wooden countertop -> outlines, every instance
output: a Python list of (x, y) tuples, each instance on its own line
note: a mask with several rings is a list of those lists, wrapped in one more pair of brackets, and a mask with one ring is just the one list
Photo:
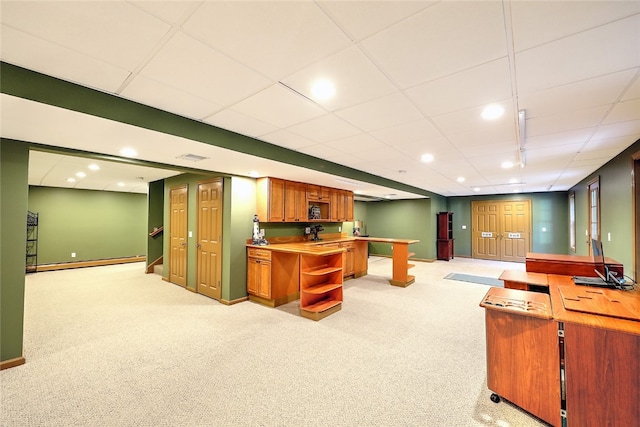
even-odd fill
[(346, 248), (332, 247), (327, 247), (326, 245), (359, 241), (409, 244), (419, 242), (419, 240), (407, 239), (383, 238), (355, 236), (346, 236), (338, 238), (329, 238), (317, 241), (277, 242), (266, 245), (255, 245), (248, 243), (247, 247), (264, 249), (278, 252), (297, 253), (322, 256), (337, 253), (344, 252)]
[(386, 238), (370, 237), (354, 236), (355, 241), (356, 240), (360, 240), (373, 242), (394, 243), (403, 243), (410, 244), (419, 242), (419, 240), (409, 239)]

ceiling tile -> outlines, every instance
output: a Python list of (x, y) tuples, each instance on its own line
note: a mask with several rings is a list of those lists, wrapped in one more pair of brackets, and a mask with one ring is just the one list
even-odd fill
[(337, 149), (338, 149), (355, 157), (359, 157), (361, 152), (372, 150), (379, 150), (389, 147), (370, 135), (364, 133), (329, 142), (324, 145)]
[(627, 100), (631, 99), (640, 98), (640, 76), (639, 78), (635, 78), (631, 86), (627, 89), (622, 98), (622, 100)]
[(202, 1), (196, 1), (182, 0), (178, 1), (148, 0), (142, 1), (128, 1), (133, 5), (149, 13), (167, 23), (171, 25), (178, 25), (183, 23), (202, 3)]
[[(513, 32), (514, 47), (517, 52), (599, 26), (640, 12), (640, 3), (632, 1), (540, 1), (536, 2), (514, 1), (510, 3)], [(544, 31), (539, 30), (544, 27)]]
[(109, 64), (96, 57), (91, 57), (76, 51), (11, 28), (2, 24), (0, 49), (2, 61), (43, 73), (107, 92), (115, 93), (129, 75), (129, 71)]
[(326, 113), (322, 108), (301, 96), (281, 85), (275, 84), (260, 92), (234, 105), (231, 109), (280, 128), (285, 128), (322, 115)]
[(94, 58), (99, 58), (103, 61), (133, 71), (154, 48), (168, 31), (170, 26), (126, 2), (85, 2), (79, 1), (21, 2), (2, 2), (2, 22), (35, 36)]
[(260, 139), (269, 143), (294, 150), (307, 146), (315, 145), (317, 143), (312, 140), (295, 134), (286, 130), (280, 130), (260, 136)]
[(403, 123), (399, 125), (373, 131), (370, 134), (389, 145), (396, 146), (401, 146), (407, 143), (412, 143), (418, 141), (423, 141), (426, 143), (442, 137), (438, 129), (428, 119), (419, 119), (419, 120)]
[(198, 120), (200, 120), (222, 109), (221, 105), (202, 98), (167, 85), (139, 75), (130, 81), (128, 85), (121, 91), (121, 96), (135, 101), (144, 104), (180, 115)]
[(605, 139), (625, 136), (629, 137), (629, 146), (631, 144), (640, 138), (640, 120), (632, 120), (625, 122), (620, 122), (612, 124), (607, 124), (599, 127), (595, 134), (593, 135), (593, 139)]
[(526, 124), (526, 131), (527, 137), (549, 134), (555, 134), (576, 129), (588, 128), (601, 122), (610, 108), (610, 105), (601, 105), (601, 106), (576, 110), (570, 110), (564, 113), (527, 119)]
[[(484, 120), (481, 115), (483, 107), (476, 107), (445, 114), (440, 116), (431, 117), (436, 126), (457, 145), (460, 143), (458, 134), (463, 134), (476, 133), (480, 135), (485, 132), (494, 133), (498, 133), (490, 138), (494, 139), (499, 137), (505, 139), (515, 138), (515, 134), (513, 126), (515, 122), (513, 110), (510, 100), (506, 101), (495, 102), (505, 108), (505, 112), (503, 116), (494, 120)], [(471, 141), (481, 141), (482, 138), (469, 135)], [(464, 135), (460, 138), (467, 138)]]
[(507, 52), (505, 39), (502, 7), (500, 2), (440, 2), (435, 5), (363, 41), (362, 45), (397, 84), (403, 89), (506, 56)]
[[(178, 31), (140, 72), (141, 75), (214, 103), (226, 106), (236, 102), (268, 86), (270, 81), (251, 70)], [(211, 84), (220, 81), (226, 84)]]
[(545, 134), (537, 136), (527, 136), (524, 145), (525, 149), (533, 149), (542, 148), (549, 146), (564, 144), (585, 144), (593, 134), (596, 128), (592, 127), (590, 128), (573, 129), (571, 130), (562, 132)]
[(626, 70), (621, 72), (609, 74), (540, 91), (519, 94), (519, 108), (526, 110), (526, 115), (528, 119), (579, 109), (614, 103), (624, 91), (636, 74), (636, 70)]
[(422, 114), (400, 93), (396, 93), (357, 106), (335, 112), (339, 116), (365, 131), (372, 131), (413, 121), (423, 118)]
[(233, 131), (237, 129), (243, 129), (243, 135), (255, 137), (276, 131), (277, 127), (245, 115), (231, 109), (226, 109), (215, 114), (205, 119), (205, 122), (221, 128)]
[(640, 120), (640, 98), (636, 98), (631, 100), (619, 102), (614, 106), (612, 111), (608, 114), (603, 123), (607, 124), (630, 121), (635, 120)]
[(340, 118), (330, 114), (326, 114), (321, 116), (288, 128), (289, 131), (317, 142), (324, 142), (339, 139), (358, 134), (362, 132), (354, 126)]
[(640, 14), (625, 19), (568, 37), (516, 54), (516, 72), (519, 92), (524, 93), (544, 89), (640, 66), (640, 49), (638, 49), (638, 40), (640, 40)]
[[(353, 46), (318, 62), (282, 80), (288, 86), (331, 111), (356, 105), (395, 92), (395, 88), (382, 72), (362, 53), (358, 47)], [(335, 86), (336, 94), (332, 97), (326, 100), (317, 99), (312, 90), (313, 84), (322, 80), (328, 80)]]
[(314, 2), (216, 2), (204, 2), (199, 9), (183, 26), (183, 30), (218, 50), (267, 76), (271, 79), (278, 80), (331, 54), (347, 47), (350, 43), (348, 38), (327, 16)]
[(510, 98), (512, 94), (509, 63), (506, 57), (498, 60), (484, 64), (441, 78), (432, 81), (407, 90), (406, 93), (427, 116), (435, 116), (472, 107), (488, 104)]
[(436, 2), (419, 1), (395, 1), (391, 2), (385, 1), (363, 1), (353, 2), (351, 1), (319, 0), (318, 3), (350, 36), (354, 40), (361, 40), (393, 24), (398, 22), (435, 3)]

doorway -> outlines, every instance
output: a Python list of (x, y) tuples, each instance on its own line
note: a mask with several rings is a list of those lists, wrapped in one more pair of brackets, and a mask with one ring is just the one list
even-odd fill
[(472, 201), (472, 258), (502, 261), (525, 262), (527, 252), (531, 251), (531, 205), (530, 200), (525, 200), (507, 201)]
[(187, 257), (188, 247), (187, 243), (188, 229), (187, 219), (188, 207), (188, 189), (187, 185), (170, 188), (170, 242), (169, 265), (169, 281), (186, 288), (187, 284)]
[(222, 218), (223, 186), (221, 177), (213, 180), (198, 183), (197, 201), (198, 217), (197, 222), (198, 226), (197, 237), (197, 292), (204, 295), (217, 300), (221, 299)]

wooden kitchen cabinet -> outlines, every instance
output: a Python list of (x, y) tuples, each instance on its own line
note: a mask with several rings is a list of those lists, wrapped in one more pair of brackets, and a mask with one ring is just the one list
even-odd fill
[(343, 277), (347, 277), (354, 276), (355, 272), (354, 266), (355, 266), (354, 259), (355, 261), (355, 243), (351, 242), (344, 242), (340, 243), (340, 247), (344, 249), (343, 256)]
[(285, 181), (281, 179), (268, 177), (270, 178), (261, 178), (257, 180), (257, 214), (260, 221), (267, 222), (285, 222)]
[(247, 290), (250, 295), (254, 295), (266, 299), (271, 299), (271, 251), (267, 250), (253, 249), (248, 249), (247, 270)]
[(453, 221), (453, 212), (440, 212), (437, 214), (437, 259), (448, 261), (454, 257)]
[(302, 222), (307, 221), (308, 217), (308, 213), (306, 193), (307, 193), (307, 184), (290, 181), (285, 181), (284, 188), (284, 222)]
[(267, 222), (338, 222), (353, 221), (353, 209), (354, 197), (353, 192), (299, 182), (283, 180), (278, 178), (267, 177), (257, 179), (256, 212), (260, 221)]

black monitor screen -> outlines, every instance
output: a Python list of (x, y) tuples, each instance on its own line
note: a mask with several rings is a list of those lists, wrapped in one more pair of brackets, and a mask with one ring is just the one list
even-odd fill
[(592, 248), (595, 266), (596, 273), (597, 273), (606, 281), (608, 277), (608, 272), (606, 267), (604, 254), (603, 251), (602, 242), (596, 239), (592, 239)]

